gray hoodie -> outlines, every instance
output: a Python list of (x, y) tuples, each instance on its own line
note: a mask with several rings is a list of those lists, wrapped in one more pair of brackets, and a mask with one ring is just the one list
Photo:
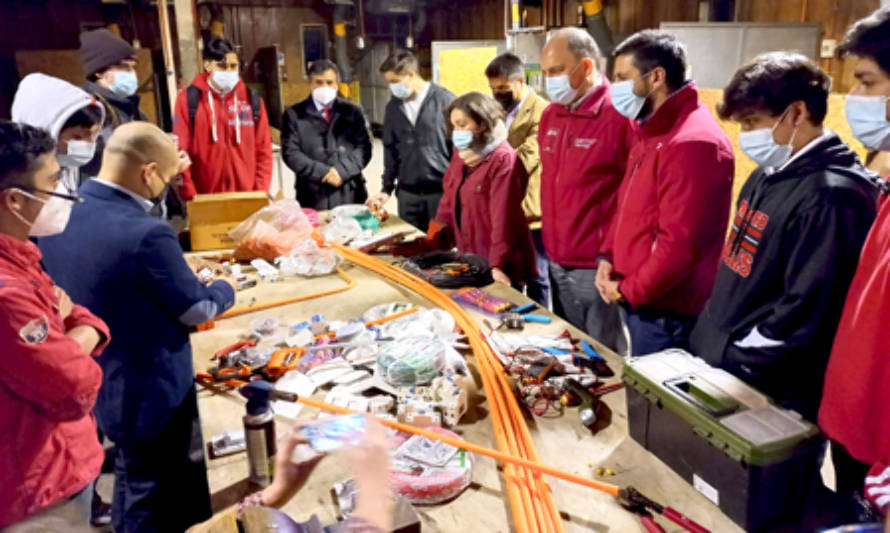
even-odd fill
[[(96, 100), (89, 93), (66, 81), (40, 73), (33, 73), (26, 76), (20, 83), (14, 98), (11, 111), (13, 121), (23, 123), (49, 131), (53, 138), (57, 141), (63, 126), (74, 113), (89, 105), (97, 105)], [(63, 167), (61, 178), (70, 191), (77, 190), (79, 183), (79, 169), (75, 167)]]

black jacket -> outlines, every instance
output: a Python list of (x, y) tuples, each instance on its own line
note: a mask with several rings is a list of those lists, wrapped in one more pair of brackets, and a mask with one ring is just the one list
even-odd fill
[[(847, 291), (855, 271), (862, 246), (876, 215), (878, 190), (874, 175), (862, 167), (856, 154), (833, 133), (821, 139), (783, 169), (770, 174), (759, 167), (746, 182), (740, 194), (732, 229), (724, 249), (712, 294), (693, 331), (690, 341), (692, 351), (713, 365), (723, 367), (782, 404), (815, 421), (827, 362)], [(754, 329), (774, 345), (742, 348), (736, 345)]]
[(80, 181), (94, 177), (98, 174), (101, 164), (105, 144), (115, 129), (122, 124), (138, 120), (143, 121), (147, 118), (139, 109), (140, 98), (137, 94), (128, 97), (119, 95), (91, 81), (86, 81), (81, 88), (96, 98), (105, 108), (105, 121), (97, 141), (94, 158), (80, 169)]
[[(284, 162), (295, 172), (297, 199), (304, 208), (327, 209), (350, 203), (363, 203), (367, 198), (367, 191), (362, 171), (371, 159), (372, 147), (366, 119), (360, 107), (345, 99), (337, 98), (332, 105), (330, 123), (326, 121), (311, 96), (286, 110), (283, 117), (282, 146)], [(339, 188), (321, 181), (331, 167), (335, 168), (344, 182)]]
[(444, 113), (455, 97), (451, 92), (442, 87), (430, 82), (429, 92), (421, 105), (416, 123), (412, 125), (405, 113), (402, 100), (394, 97), (388, 103), (385, 111), (383, 133), (384, 155), (383, 191), (390, 195), (396, 187), (417, 194), (442, 193), (442, 180), (451, 158), (452, 152), (451, 140), (446, 137), (445, 118)]

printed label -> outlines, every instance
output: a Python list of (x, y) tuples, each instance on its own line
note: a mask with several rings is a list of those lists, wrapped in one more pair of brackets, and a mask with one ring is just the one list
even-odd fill
[(706, 482), (696, 474), (693, 474), (693, 487), (714, 504), (719, 506), (719, 491), (715, 488)]
[(19, 337), (28, 344), (37, 344), (45, 341), (48, 335), (49, 325), (48, 320), (45, 316), (41, 316), (32, 320), (29, 322), (19, 330)]

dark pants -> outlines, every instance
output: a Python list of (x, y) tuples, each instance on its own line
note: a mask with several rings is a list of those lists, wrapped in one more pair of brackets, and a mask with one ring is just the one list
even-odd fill
[(428, 229), (429, 223), (435, 217), (443, 193), (441, 192), (426, 194), (417, 194), (403, 190), (397, 190), (396, 194), (397, 198), (398, 216), (407, 222), (425, 233)]
[(535, 262), (538, 273), (536, 278), (528, 282), (526, 289), (527, 296), (536, 302), (541, 306), (549, 309), (550, 305), (550, 287), (549, 260), (543, 245), (542, 233), (541, 229), (531, 231), (532, 240), (534, 247), (536, 258)]
[(553, 312), (562, 317), (577, 328), (583, 330), (591, 337), (618, 353), (622, 353), (625, 348), (624, 336), (617, 305), (607, 304), (601, 297), (595, 285), (596, 269), (588, 269), (563, 267), (550, 261), (549, 268), (552, 289)]
[(181, 533), (194, 524), (208, 519), (212, 516), (195, 391), (192, 390), (157, 437), (146, 441), (118, 442), (114, 468), (115, 480), (112, 507), (112, 522), (116, 533), (144, 533), (148, 532)]
[(831, 441), (831, 456), (835, 472), (836, 484), (836, 492), (842, 496), (849, 497), (855, 492), (863, 495), (866, 476), (871, 466), (852, 457), (843, 446), (843, 445), (835, 441)]
[(630, 339), (628, 353), (632, 356), (646, 355), (670, 348), (688, 349), (688, 338), (695, 324), (695, 317), (689, 317), (649, 310), (643, 311), (635, 311), (622, 306), (621, 311), (623, 322), (627, 328)]

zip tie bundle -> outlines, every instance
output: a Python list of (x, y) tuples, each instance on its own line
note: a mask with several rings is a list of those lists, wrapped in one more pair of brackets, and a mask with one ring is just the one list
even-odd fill
[[(564, 528), (549, 485), (541, 474), (541, 469), (527, 466), (538, 464), (539, 458), (521, 410), (498, 360), (488, 343), (484, 334), (464, 309), (444, 293), (422, 280), (386, 262), (346, 247), (334, 244), (335, 248), (345, 259), (384, 276), (420, 294), (451, 314), (466, 334), (476, 359), (491, 412), (496, 442), (502, 456), (522, 459), (525, 464), (504, 460), (505, 480), (515, 528), (520, 533), (564, 533)], [(610, 486), (607, 490), (617, 494), (617, 489)]]

